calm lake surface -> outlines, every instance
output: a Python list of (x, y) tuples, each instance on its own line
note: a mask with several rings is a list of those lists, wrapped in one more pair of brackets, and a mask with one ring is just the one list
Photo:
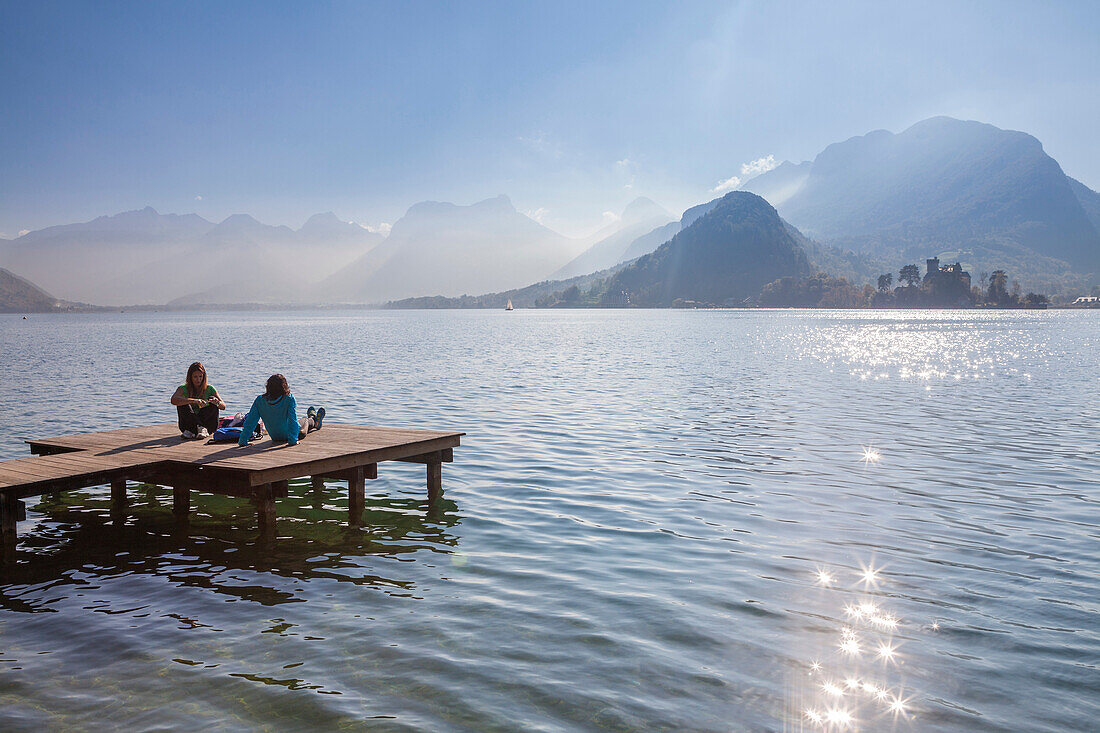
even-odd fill
[(0, 459), (29, 455), (23, 439), (175, 420), (168, 399), (192, 360), (201, 359), (231, 410), (245, 410), (272, 371), (286, 374), (300, 406), (326, 405), (331, 421), (462, 430), (468, 434), (444, 471), (445, 503), (439, 513), (426, 514), (423, 466), (384, 463), (368, 486), (364, 528), (346, 527), (346, 488), (333, 481), (319, 507), (302, 481), (278, 504), (280, 537), (273, 547), (257, 546), (254, 512), (246, 501), (193, 493), (191, 525), (180, 530), (171, 515), (171, 490), (130, 484), (132, 515), (124, 526), (112, 526), (106, 487), (29, 500), (16, 563), (0, 574), (0, 721), (4, 730), (124, 728), (132, 729), (667, 730), (1061, 731), (1093, 729), (1100, 712), (1100, 312), (639, 311), (369, 312), (45, 315), (0, 317)]

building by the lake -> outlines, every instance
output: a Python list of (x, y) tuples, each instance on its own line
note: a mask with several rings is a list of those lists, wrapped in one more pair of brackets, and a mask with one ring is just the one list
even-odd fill
[(938, 258), (934, 257), (926, 260), (927, 271), (923, 278), (922, 287), (929, 295), (935, 304), (958, 306), (966, 306), (972, 304), (973, 298), (971, 291), (971, 275), (963, 269), (960, 262), (941, 266)]

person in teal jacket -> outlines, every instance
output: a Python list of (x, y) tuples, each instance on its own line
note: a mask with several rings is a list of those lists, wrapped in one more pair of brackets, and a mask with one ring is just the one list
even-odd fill
[(294, 445), (309, 432), (321, 429), (325, 411), (323, 407), (315, 410), (311, 405), (306, 416), (299, 421), (297, 417), (297, 406), (286, 379), (282, 374), (274, 374), (267, 381), (265, 393), (256, 397), (244, 421), (238, 443), (242, 447), (248, 445), (248, 438), (252, 435), (261, 419), (271, 439), (276, 442), (285, 442), (289, 445)]

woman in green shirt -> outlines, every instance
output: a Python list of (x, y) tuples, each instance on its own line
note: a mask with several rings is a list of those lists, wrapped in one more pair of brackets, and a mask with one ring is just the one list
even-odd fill
[(215, 388), (207, 383), (207, 376), (205, 368), (201, 362), (193, 362), (188, 369), (185, 383), (179, 386), (171, 398), (171, 403), (177, 407), (179, 428), (184, 438), (207, 438), (218, 429), (218, 413), (227, 407)]

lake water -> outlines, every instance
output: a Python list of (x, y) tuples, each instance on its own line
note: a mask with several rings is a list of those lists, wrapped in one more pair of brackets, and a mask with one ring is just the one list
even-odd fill
[(462, 430), (468, 434), (443, 473), (446, 501), (439, 513), (426, 514), (423, 466), (384, 463), (368, 487), (364, 527), (345, 526), (346, 489), (334, 482), (320, 507), (300, 481), (278, 505), (280, 537), (273, 547), (257, 546), (254, 510), (244, 501), (193, 493), (191, 524), (181, 530), (171, 517), (171, 490), (131, 485), (132, 518), (113, 527), (106, 488), (30, 500), (15, 564), (0, 575), (0, 699), (3, 730), (126, 728), (221, 729), (879, 731), (1086, 730), (1100, 716), (1100, 430), (1100, 323), (1097, 312), (830, 312), (737, 310), (121, 314), (0, 316), (0, 459), (28, 456), (24, 439), (175, 419), (167, 400), (192, 360), (201, 359), (231, 409), (246, 409), (270, 372), (286, 373), (300, 405), (325, 405), (332, 421)]

